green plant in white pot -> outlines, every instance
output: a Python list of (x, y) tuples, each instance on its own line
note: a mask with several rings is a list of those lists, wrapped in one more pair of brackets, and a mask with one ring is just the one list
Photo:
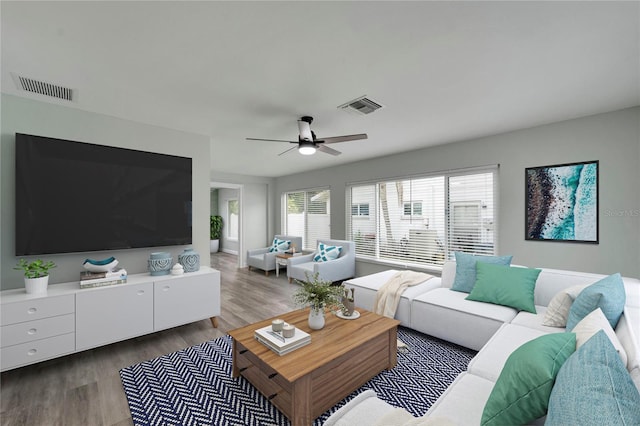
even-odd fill
[(25, 288), (27, 293), (46, 293), (49, 277), (49, 270), (56, 267), (55, 263), (52, 261), (45, 262), (40, 259), (29, 261), (22, 258), (14, 269), (24, 271)]
[(223, 220), (221, 216), (217, 215), (210, 215), (210, 252), (215, 253), (219, 251), (219, 241), (221, 237), (221, 234), (223, 226)]

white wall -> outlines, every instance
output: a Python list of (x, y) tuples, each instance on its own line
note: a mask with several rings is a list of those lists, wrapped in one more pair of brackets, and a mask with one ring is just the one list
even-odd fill
[[(618, 272), (627, 276), (640, 277), (640, 191), (637, 186), (640, 181), (640, 106), (610, 113), (602, 114), (466, 141), (427, 148), (420, 150), (277, 178), (275, 186), (276, 200), (284, 192), (324, 185), (331, 186), (331, 220), (332, 238), (345, 239), (346, 220), (344, 192), (347, 183), (389, 178), (492, 164), (500, 164), (499, 174), (498, 249), (501, 254), (513, 254), (515, 263), (531, 266), (575, 270), (608, 274)], [(600, 244), (591, 244), (525, 241), (524, 236), (524, 168), (591, 160), (600, 160), (600, 189), (599, 200)], [(357, 262), (358, 275), (389, 268)], [(280, 205), (275, 203), (275, 217), (280, 217)]]
[[(1, 139), (0, 175), (2, 179), (0, 190), (0, 199), (2, 214), (0, 225), (1, 241), (0, 245), (1, 289), (19, 288), (24, 286), (21, 272), (12, 269), (18, 259), (14, 255), (14, 175), (15, 133), (19, 132), (72, 140), (189, 157), (193, 158), (193, 247), (201, 256), (201, 265), (209, 266), (209, 222), (210, 200), (209, 172), (210, 142), (209, 137), (124, 120), (71, 108), (3, 94), (1, 100)], [(51, 273), (50, 284), (77, 280), (85, 258), (89, 257), (98, 259), (114, 255), (130, 274), (146, 272), (150, 252), (162, 250), (171, 252), (175, 262), (185, 246), (172, 247), (124, 250), (44, 256), (47, 260), (54, 260), (58, 266)]]

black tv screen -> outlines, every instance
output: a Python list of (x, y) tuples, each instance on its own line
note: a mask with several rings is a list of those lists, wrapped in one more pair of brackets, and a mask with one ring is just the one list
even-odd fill
[(192, 159), (188, 158), (66, 140), (16, 133), (16, 210), (16, 256), (96, 251), (192, 244)]

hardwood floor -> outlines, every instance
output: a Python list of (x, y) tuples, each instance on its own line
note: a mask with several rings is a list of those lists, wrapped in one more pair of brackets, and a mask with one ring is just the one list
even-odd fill
[(297, 288), (297, 284), (289, 284), (285, 273), (276, 278), (273, 272), (267, 278), (263, 272), (237, 268), (237, 257), (222, 252), (211, 256), (211, 266), (221, 271), (221, 315), (218, 319), (218, 328), (214, 330), (209, 319), (175, 328), (2, 373), (0, 380), (0, 425), (87, 426), (132, 425), (130, 414), (119, 375), (119, 369), (225, 335), (229, 330), (295, 309), (291, 297)]

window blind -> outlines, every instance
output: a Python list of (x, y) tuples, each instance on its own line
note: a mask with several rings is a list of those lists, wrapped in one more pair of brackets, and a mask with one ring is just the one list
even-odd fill
[(330, 189), (319, 189), (317, 190), (301, 191), (285, 193), (283, 197), (285, 215), (283, 227), (286, 235), (290, 235), (301, 236), (303, 241), (303, 249), (315, 250), (317, 247), (317, 239), (330, 239)]
[[(497, 166), (481, 171), (477, 170), (448, 174), (421, 176), (369, 183), (348, 185), (347, 190), (347, 236), (356, 242), (356, 253), (358, 257), (404, 264), (441, 266), (446, 259), (452, 258), (455, 251), (479, 254), (494, 254), (496, 242), (495, 229), (494, 183)], [(363, 204), (368, 214), (363, 216)]]

